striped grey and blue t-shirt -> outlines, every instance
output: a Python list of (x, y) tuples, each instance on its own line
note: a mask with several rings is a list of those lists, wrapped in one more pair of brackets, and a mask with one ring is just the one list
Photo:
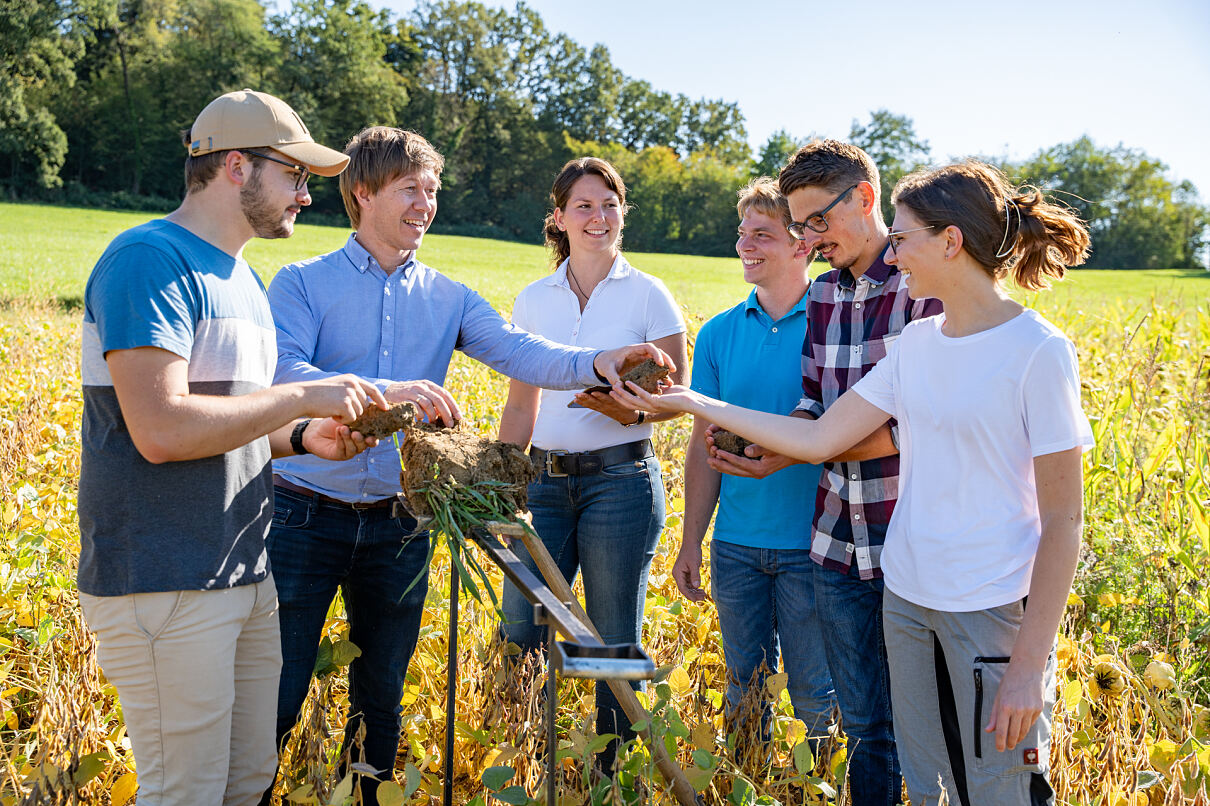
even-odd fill
[(262, 581), (269, 573), (265, 541), (272, 514), (270, 447), (265, 436), (232, 451), (205, 459), (149, 464), (135, 448), (119, 407), (104, 355), (111, 351), (151, 346), (179, 355), (187, 361), (190, 393), (227, 396), (243, 395), (269, 386), (276, 358), (275, 332), (263, 284), (247, 264), (173, 223), (158, 219), (120, 234), (108, 247), (93, 270), (86, 287), (82, 339), (83, 419), (79, 508), (81, 543), (78, 588), (97, 597), (149, 592), (227, 588)]

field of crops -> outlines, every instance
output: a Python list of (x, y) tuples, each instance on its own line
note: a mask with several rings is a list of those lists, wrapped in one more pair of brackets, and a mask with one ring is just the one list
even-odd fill
[[(1074, 804), (1205, 803), (1210, 776), (1210, 611), (1210, 320), (1210, 273), (1174, 272), (1077, 272), (1055, 292), (1027, 300), (1073, 337), (1080, 351), (1085, 408), (1093, 423), (1097, 447), (1085, 456), (1086, 542), (1059, 645), (1060, 687), (1052, 762), (1059, 803)], [(80, 622), (74, 582), (78, 540), (75, 505), (80, 413), (78, 306), (87, 272), (110, 238), (146, 215), (0, 204), (0, 558), (0, 803), (132, 803), (136, 778), (116, 693), (97, 671), (92, 641)], [(650, 688), (651, 726), (711, 804), (838, 802), (846, 755), (842, 736), (812, 752), (791, 712), (781, 675), (767, 683), (776, 703), (772, 744), (761, 746), (723, 720), (724, 679), (715, 609), (682, 600), (669, 573), (679, 538), (683, 452), (690, 424), (682, 419), (656, 428), (671, 514), (648, 590), (644, 644), (662, 668), (660, 682)], [(456, 802), (533, 803), (542, 796), (542, 672), (523, 664), (506, 672), (491, 610), (464, 601), (460, 624), (459, 721), (455, 738)], [(418, 649), (404, 697), (406, 735), (393, 788), (382, 790), (383, 803), (439, 803), (444, 742), (443, 698), (446, 681), (448, 557), (439, 550)], [(353, 655), (339, 603), (326, 624), (331, 652), (286, 761), (289, 800), (298, 803), (341, 803), (349, 787), (334, 773), (345, 697), (340, 666)], [(560, 684), (561, 803), (667, 803), (646, 748), (635, 747), (611, 791), (591, 793), (582, 761), (599, 747), (591, 733), (591, 689), (576, 681)], [(547, 269), (538, 247), (430, 235), (421, 258), (480, 290), (503, 310), (517, 290)], [(737, 260), (630, 254), (632, 263), (663, 278), (686, 311), (692, 335), (704, 320), (746, 294)], [(506, 388), (500, 376), (459, 357), (447, 384), (482, 433), (494, 434)], [(348, 234), (344, 230), (303, 226), (289, 242), (254, 242), (247, 255), (266, 279), (284, 262), (337, 248)]]

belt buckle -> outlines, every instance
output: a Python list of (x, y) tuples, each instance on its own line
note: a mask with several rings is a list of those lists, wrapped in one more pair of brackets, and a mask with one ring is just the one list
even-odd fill
[(570, 474), (563, 472), (556, 472), (554, 469), (554, 458), (558, 456), (566, 456), (569, 452), (565, 450), (551, 450), (546, 452), (545, 461), (545, 469), (547, 474), (552, 478), (557, 478), (566, 477)]

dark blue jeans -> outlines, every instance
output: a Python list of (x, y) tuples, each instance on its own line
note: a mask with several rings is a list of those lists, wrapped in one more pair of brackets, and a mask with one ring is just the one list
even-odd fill
[[(813, 576), (816, 565), (810, 558), (808, 549), (775, 549), (744, 546), (716, 539), (711, 544), (711, 591), (718, 613), (728, 678), (727, 693), (729, 708), (734, 709), (762, 661), (773, 672), (778, 671), (779, 657), (789, 678), (787, 685), (796, 718), (805, 723), (808, 737), (825, 737), (832, 718), (834, 699), (824, 647), (825, 642), (815, 601)], [(767, 726), (769, 709), (766, 704), (762, 714), (762, 724)]]
[(853, 563), (847, 574), (814, 565), (815, 602), (826, 637), (824, 646), (842, 718), (842, 727), (849, 739), (848, 762), (849, 785), (853, 806), (888, 806), (901, 802), (901, 774), (894, 743), (888, 668), (882, 622), (883, 579), (861, 580), (857, 564)]
[[(407, 668), (416, 645), (428, 583), (428, 532), (412, 535), (416, 522), (409, 517), (391, 518), (387, 509), (355, 510), (276, 487), (273, 520), (267, 543), (271, 566), (278, 590), (283, 662), (277, 710), (277, 746), (294, 725), (310, 684), (326, 615), (339, 587), (350, 627), (349, 639), (362, 651), (349, 667), (350, 710), (344, 740), (347, 747), (363, 721), (367, 730), (363, 746), (366, 762), (389, 778), (395, 764), (400, 734), (401, 700)], [(375, 784), (366, 780), (361, 791), (373, 803)], [(420, 574), (422, 579), (404, 596), (404, 590)]]
[[(528, 489), (534, 529), (569, 582), (574, 582), (577, 571), (583, 575), (586, 612), (606, 644), (641, 642), (641, 630), (649, 571), (665, 520), (665, 499), (658, 459), (653, 457), (607, 467), (597, 474), (551, 478), (545, 471)], [(532, 605), (507, 580), (504, 585), (502, 609), (507, 622), (501, 627), (506, 638), (529, 650), (542, 644), (545, 630), (534, 625)], [(627, 718), (605, 680), (596, 682), (597, 734), (614, 733), (628, 739), (634, 735)], [(517, 556), (541, 578), (535, 562), (523, 548), (519, 548)], [(612, 746), (601, 758), (603, 766), (610, 766), (614, 750)]]

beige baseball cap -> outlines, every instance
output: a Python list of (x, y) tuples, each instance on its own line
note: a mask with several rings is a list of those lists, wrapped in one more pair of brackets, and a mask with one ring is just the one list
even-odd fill
[(190, 130), (189, 156), (199, 156), (221, 150), (270, 147), (296, 160), (318, 176), (332, 177), (338, 175), (346, 168), (350, 158), (341, 152), (316, 143), (300, 117), (288, 104), (269, 94), (245, 89), (222, 95), (206, 106), (198, 116)]

